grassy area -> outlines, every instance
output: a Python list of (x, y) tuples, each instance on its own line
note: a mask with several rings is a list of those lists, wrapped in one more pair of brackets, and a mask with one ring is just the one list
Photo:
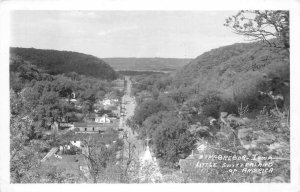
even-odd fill
[(84, 158), (82, 155), (59, 155), (63, 158), (61, 159), (59, 159), (53, 156), (47, 160), (44, 164), (44, 166), (55, 166), (60, 169), (65, 169), (66, 173), (77, 175), (82, 171), (79, 170), (79, 166), (87, 165), (86, 164)]

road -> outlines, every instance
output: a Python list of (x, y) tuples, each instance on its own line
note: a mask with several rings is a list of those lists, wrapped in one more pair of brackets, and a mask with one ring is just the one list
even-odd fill
[[(126, 114), (125, 116), (120, 119), (120, 126), (124, 131), (122, 132), (126, 133), (127, 137), (128, 137), (127, 140), (131, 143), (135, 145), (135, 156), (136, 158), (140, 157), (144, 150), (144, 141), (140, 140), (137, 139), (137, 133), (134, 133), (130, 127), (126, 125), (126, 120), (132, 116), (134, 115), (134, 111), (136, 104), (135, 100), (131, 95), (130, 97), (132, 84), (128, 76), (126, 76), (125, 79), (127, 81), (126, 94), (123, 96), (122, 101), (123, 107), (125, 108)], [(128, 144), (129, 143), (125, 142), (125, 148), (128, 148)]]

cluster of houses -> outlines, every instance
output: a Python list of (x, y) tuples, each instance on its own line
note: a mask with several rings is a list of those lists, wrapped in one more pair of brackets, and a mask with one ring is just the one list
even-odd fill
[[(124, 108), (121, 107), (122, 103), (116, 95), (112, 91), (112, 93), (106, 95), (106, 97), (102, 100), (97, 101), (94, 105), (94, 113), (87, 114), (82, 122), (74, 122), (69, 118), (62, 118), (52, 122), (50, 125), (50, 130), (44, 133), (46, 136), (58, 133), (61, 134), (67, 133), (70, 129), (75, 132), (74, 136), (72, 133), (72, 140), (63, 145), (54, 148), (50, 150), (48, 154), (42, 159), (42, 162), (49, 158), (51, 155), (58, 159), (63, 158), (57, 154), (61, 154), (74, 152), (74, 148), (82, 150), (83, 153), (85, 149), (83, 144), (80, 140), (81, 134), (93, 134), (92, 137), (102, 137), (105, 132), (112, 129), (120, 131), (119, 124), (121, 113), (124, 113)], [(77, 109), (81, 109), (82, 107), (79, 100), (77, 100), (75, 92), (73, 92), (69, 98), (63, 98), (64, 102), (67, 102), (72, 105)], [(124, 91), (125, 80), (117, 80), (115, 83), (119, 91)], [(106, 147), (109, 147), (109, 144), (106, 144)]]
[(51, 132), (54, 133), (58, 133), (59, 130), (63, 130), (67, 129), (70, 130), (74, 130), (75, 132), (94, 133), (102, 133), (106, 131), (108, 129), (113, 129), (117, 130), (119, 127), (119, 120), (118, 122), (116, 118), (109, 118), (107, 114), (102, 115), (104, 116), (96, 116), (93, 121), (90, 119), (84, 122), (76, 122), (72, 123), (64, 122), (60, 122), (54, 121), (51, 125)]
[[(76, 122), (70, 123), (68, 119), (63, 118), (57, 121), (54, 121), (51, 125), (51, 131), (49, 131), (49, 134), (58, 133), (59, 130), (64, 130), (66, 129), (75, 131), (75, 133), (81, 132), (84, 133), (103, 133), (109, 129), (113, 129), (117, 130), (119, 127), (119, 121), (121, 114), (124, 110), (122, 110), (121, 103), (117, 97), (110, 94), (106, 94), (108, 95), (102, 100), (97, 101), (93, 108), (95, 108), (94, 113), (91, 113), (84, 118), (82, 122)], [(70, 98), (67, 98), (66, 101), (76, 106), (79, 105), (74, 92), (73, 91)], [(125, 83), (119, 82), (120, 85)]]

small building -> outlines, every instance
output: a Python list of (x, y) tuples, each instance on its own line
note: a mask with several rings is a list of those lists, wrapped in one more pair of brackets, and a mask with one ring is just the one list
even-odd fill
[(95, 120), (96, 123), (111, 123), (113, 122), (109, 119), (107, 114), (105, 114), (101, 117), (96, 117)]
[(71, 128), (69, 129), (74, 129), (74, 124), (65, 122), (60, 122), (59, 124), (59, 128), (62, 129), (66, 129)]
[(81, 141), (70, 141), (71, 144), (79, 148), (81, 148)]
[(82, 122), (80, 123), (74, 123), (74, 128), (79, 131), (77, 132), (84, 133), (103, 133), (109, 129), (115, 129), (117, 130), (118, 128), (116, 124), (111, 124), (113, 123), (107, 124), (92, 122)]
[(112, 100), (111, 100), (107, 98), (105, 98), (102, 102), (102, 103), (104, 106), (108, 106), (112, 105)]

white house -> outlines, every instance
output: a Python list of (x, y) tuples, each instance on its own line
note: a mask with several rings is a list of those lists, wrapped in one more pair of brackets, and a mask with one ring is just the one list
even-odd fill
[(95, 120), (96, 123), (111, 123), (111, 121), (108, 117), (107, 114), (105, 114), (101, 117), (96, 117)]
[(104, 106), (112, 105), (111, 100), (106, 98), (106, 99), (103, 100), (102, 103)]
[(79, 148), (81, 148), (81, 141), (71, 141), (71, 144)]

